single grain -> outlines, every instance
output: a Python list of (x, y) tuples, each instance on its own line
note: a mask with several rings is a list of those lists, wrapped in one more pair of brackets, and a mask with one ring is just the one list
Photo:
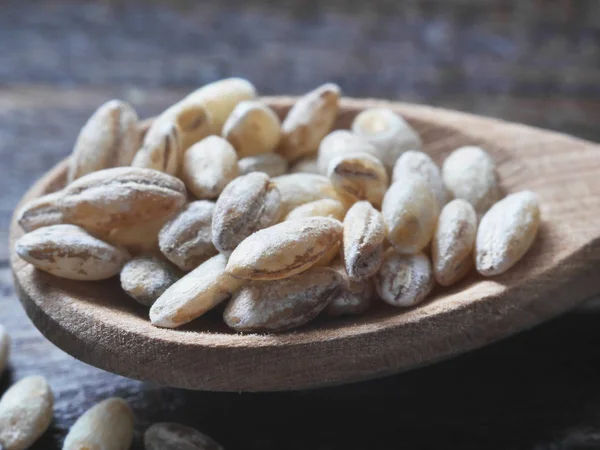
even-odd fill
[(212, 223), (215, 203), (204, 200), (200, 200), (188, 204), (160, 230), (158, 237), (160, 250), (170, 261), (184, 271), (191, 271), (218, 252), (212, 242)]
[(436, 280), (440, 285), (447, 286), (455, 283), (464, 277), (473, 265), (472, 255), (477, 231), (477, 215), (471, 204), (463, 199), (455, 199), (447, 204), (441, 211), (432, 242), (431, 251), (434, 273)]
[(212, 223), (212, 240), (215, 247), (222, 252), (231, 252), (246, 238), (257, 231), (275, 224), (279, 221), (281, 206), (281, 195), (276, 186), (265, 173), (255, 172), (237, 178), (227, 185), (218, 199), (215, 206)]
[(137, 257), (125, 264), (120, 274), (120, 280), (123, 291), (142, 305), (150, 307), (167, 289), (179, 279), (177, 271), (165, 261), (155, 257)]
[(233, 111), (223, 126), (222, 135), (235, 149), (240, 158), (266, 153), (273, 152), (279, 143), (281, 130), (281, 126), (279, 118), (271, 108), (259, 101), (251, 100), (253, 101), (243, 101), (237, 104)]
[(495, 163), (489, 154), (479, 147), (474, 146), (460, 147), (450, 154), (443, 163), (442, 172), (444, 184), (453, 197), (464, 199), (473, 205), (480, 218), (501, 196), (501, 192)]
[(199, 199), (216, 199), (228, 183), (239, 175), (238, 160), (234, 148), (223, 138), (216, 136), (209, 136), (188, 149), (185, 154), (181, 173), (181, 177), (190, 191)]
[(320, 175), (304, 173), (297, 173), (279, 176), (272, 179), (281, 193), (282, 213), (282, 218), (286, 215), (293, 209), (306, 203), (327, 198), (338, 200), (337, 195), (330, 181), (327, 177)]
[(63, 446), (63, 450), (128, 450), (133, 442), (134, 420), (133, 413), (127, 402), (120, 398), (114, 397), (100, 402), (85, 412), (73, 425), (66, 436)]
[(140, 136), (137, 129), (138, 117), (132, 106), (126, 102), (119, 100), (111, 100), (97, 109), (82, 128), (77, 138), (69, 163), (67, 181), (70, 182), (92, 172), (113, 167), (130, 165), (140, 144)]
[(47, 194), (27, 202), (17, 213), (17, 220), (19, 224), (24, 231), (29, 232), (41, 227), (52, 225), (60, 224), (64, 223), (64, 217), (58, 205), (58, 201), (62, 195), (62, 191)]
[(12, 385), (4, 394), (0, 400), (0, 447), (4, 450), (25, 450), (31, 447), (44, 433), (48, 428), (52, 420), (54, 399), (52, 391), (45, 378), (41, 376), (29, 376)]
[(171, 175), (177, 175), (180, 167), (183, 156), (183, 151), (180, 128), (175, 121), (158, 121), (155, 126), (152, 126), (144, 138), (143, 145), (136, 154), (131, 165), (134, 167), (152, 169), (167, 173)]
[(362, 137), (375, 147), (376, 155), (382, 162), (391, 174), (396, 160), (405, 152), (409, 150), (419, 150), (422, 145), (421, 139), (416, 131), (400, 116), (389, 108), (372, 108), (363, 111), (356, 116), (352, 124), (352, 131), (357, 135)]
[(294, 161), (316, 152), (321, 141), (332, 128), (338, 113), (338, 104), (341, 92), (339, 86), (331, 83), (327, 83), (306, 94), (297, 101), (288, 113), (281, 127), (281, 140), (277, 151), (289, 161)]
[(233, 276), (240, 278), (258, 280), (274, 280), (289, 277), (304, 271), (316, 263), (335, 246), (339, 245), (342, 235), (342, 224), (334, 219), (319, 217), (313, 217), (305, 219), (286, 221), (268, 228), (258, 231), (240, 243), (232, 253), (227, 266), (227, 272)]
[(427, 256), (422, 253), (410, 255), (398, 253), (394, 248), (390, 248), (385, 252), (382, 265), (375, 279), (376, 288), (379, 295), (385, 302), (393, 306), (402, 307), (410, 307), (422, 302), (432, 290), (435, 282), (430, 261)]
[(331, 159), (351, 153), (367, 153), (377, 157), (377, 152), (374, 146), (369, 143), (366, 139), (348, 130), (334, 130), (323, 138), (319, 146), (317, 160), (318, 172), (326, 176), (328, 169)]
[(541, 221), (539, 205), (537, 196), (532, 191), (522, 191), (507, 196), (491, 207), (481, 220), (476, 239), (476, 269), (483, 275), (488, 276), (497, 275), (505, 272), (513, 266), (521, 259), (534, 243)]
[(422, 251), (428, 244), (432, 238), (439, 213), (439, 204), (426, 182), (419, 178), (412, 178), (393, 183), (385, 195), (382, 206), (382, 212), (388, 240), (399, 252), (413, 254)]
[(221, 254), (211, 258), (183, 277), (164, 292), (153, 305), (150, 310), (150, 319), (153, 325), (166, 328), (175, 328), (185, 324), (199, 317), (228, 298), (242, 285), (244, 281), (231, 277), (225, 270), (227, 263), (227, 257)]
[(376, 207), (380, 208), (384, 196), (389, 184), (389, 180), (387, 172), (385, 168), (379, 159), (367, 153), (348, 153), (334, 158), (330, 161), (328, 169), (328, 176), (339, 197), (347, 204), (352, 204), (358, 201), (367, 200)]
[(81, 228), (74, 225), (54, 225), (48, 227), (40, 228), (21, 237), (16, 243), (15, 249), (17, 254), (23, 259), (41, 270), (62, 278), (77, 280), (101, 280), (109, 278), (119, 273), (124, 264), (130, 259), (130, 255), (124, 250), (116, 247), (93, 236)]
[(441, 208), (448, 202), (449, 194), (443, 182), (441, 172), (439, 168), (431, 158), (430, 156), (423, 152), (413, 150), (409, 150), (401, 155), (398, 159), (395, 164), (392, 178), (392, 182), (402, 181), (410, 177), (419, 177), (426, 182), (434, 194)]
[(345, 268), (349, 279), (359, 282), (368, 279), (377, 272), (382, 262), (383, 254), (383, 244), (385, 237), (385, 229), (382, 214), (368, 202), (362, 201), (353, 205), (347, 213), (343, 223), (343, 243)]
[(329, 303), (333, 299), (343, 282), (341, 275), (331, 268), (312, 268), (303, 273), (286, 279), (267, 282), (261, 281), (252, 281), (237, 292), (229, 303), (224, 313), (224, 319), (227, 325), (237, 331), (248, 332), (277, 332), (292, 329), (308, 323), (318, 315)]
[(103, 170), (89, 174), (73, 182), (64, 189), (64, 194), (57, 202), (66, 222), (78, 225), (92, 231), (109, 231), (114, 228), (127, 227), (170, 216), (182, 207), (186, 200), (185, 186), (179, 179), (164, 173), (149, 169), (124, 167)]

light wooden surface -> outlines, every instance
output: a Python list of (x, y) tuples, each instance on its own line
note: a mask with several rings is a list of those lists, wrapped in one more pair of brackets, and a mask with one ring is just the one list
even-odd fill
[[(600, 164), (597, 145), (567, 136), (494, 120), (434, 108), (390, 103), (391, 107), (412, 123), (423, 138), (425, 150), (439, 163), (449, 152), (462, 145), (481, 145), (489, 151), (497, 162), (503, 189), (508, 193), (530, 188), (540, 196), (543, 222), (536, 244), (521, 263), (502, 276), (486, 280), (475, 275), (450, 289), (437, 288), (429, 302), (407, 311), (381, 305), (363, 317), (318, 322), (295, 332), (273, 335), (237, 335), (223, 325), (219, 310), (201, 318), (182, 330), (159, 329), (150, 325), (146, 310), (122, 293), (116, 280), (92, 283), (62, 280), (36, 270), (12, 254), (11, 259), (18, 293), (32, 321), (57, 346), (87, 363), (128, 377), (191, 389), (237, 391), (286, 390), (329, 385), (372, 378), (427, 364), (492, 342), (557, 315), (600, 291)], [(61, 186), (65, 166), (63, 162), (32, 188), (26, 200)], [(337, 126), (347, 128), (355, 114), (365, 108), (384, 103), (347, 99), (343, 103)], [(282, 116), (294, 100), (286, 97), (267, 100)], [(22, 233), (13, 222), (11, 237), (13, 241)]]

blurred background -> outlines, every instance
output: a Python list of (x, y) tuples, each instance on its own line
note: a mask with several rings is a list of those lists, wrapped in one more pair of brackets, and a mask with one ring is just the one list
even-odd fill
[[(30, 185), (71, 150), (79, 129), (97, 106), (113, 97), (131, 101), (143, 117), (154, 114), (200, 85), (227, 76), (242, 76), (252, 81), (263, 95), (301, 94), (328, 80), (340, 84), (346, 96), (382, 98), (440, 106), (529, 124), (600, 142), (600, 0), (410, 0), (406, 1), (312, 0), (126, 1), (0, 0), (0, 229), (6, 233), (15, 204)], [(174, 420), (192, 425), (220, 440), (229, 449), (314, 449), (387, 448), (534, 449), (600, 449), (600, 316), (595, 308), (589, 306), (516, 337), (447, 362), (383, 380), (312, 392), (250, 395), (187, 392), (135, 382), (86, 366), (61, 352), (43, 339), (24, 316), (13, 292), (6, 244), (0, 245), (0, 322), (6, 324), (15, 340), (11, 371), (0, 380), (0, 393), (14, 380), (38, 372), (48, 377), (56, 393), (56, 418), (49, 432), (33, 449), (58, 450), (66, 431), (81, 412), (108, 395), (122, 395), (133, 405), (138, 420), (135, 449), (141, 449), (140, 433), (153, 421)]]

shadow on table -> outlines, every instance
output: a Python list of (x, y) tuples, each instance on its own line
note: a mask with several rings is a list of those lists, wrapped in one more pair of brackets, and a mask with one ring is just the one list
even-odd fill
[[(600, 314), (579, 314), (575, 313), (484, 349), (444, 362), (392, 377), (349, 385), (309, 391), (251, 394), (197, 392), (165, 388), (144, 384), (134, 407), (145, 414), (143, 427), (157, 421), (176, 421), (193, 426), (219, 440), (227, 449), (338, 449), (369, 448), (380, 449), (405, 448), (568, 449), (600, 448), (599, 422), (600, 418)], [(163, 410), (146, 411), (144, 405), (166, 405)]]

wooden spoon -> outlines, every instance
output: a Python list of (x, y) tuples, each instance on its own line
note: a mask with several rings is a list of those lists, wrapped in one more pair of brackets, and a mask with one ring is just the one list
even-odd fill
[[(19, 297), (31, 320), (49, 340), (76, 358), (103, 369), (133, 378), (189, 389), (236, 391), (286, 390), (324, 386), (378, 377), (423, 365), (485, 345), (560, 314), (600, 291), (600, 146), (571, 137), (515, 124), (435, 108), (377, 101), (348, 99), (343, 101), (337, 128), (348, 128), (353, 117), (363, 109), (376, 106), (390, 107), (405, 117), (422, 135), (425, 150), (439, 163), (454, 149), (463, 145), (479, 145), (488, 150), (497, 162), (503, 187), (507, 193), (529, 188), (540, 196), (543, 222), (537, 241), (525, 258), (506, 274), (488, 280), (476, 275), (449, 289), (437, 288), (428, 302), (410, 310), (397, 309), (381, 304), (363, 317), (319, 321), (297, 331), (276, 335), (239, 335), (226, 328), (221, 319), (221, 311), (215, 311), (195, 321), (186, 328), (177, 330), (154, 328), (148, 320), (148, 311), (124, 294), (116, 279), (100, 282), (80, 282), (60, 279), (39, 271), (18, 258), (14, 252), (14, 243), (23, 233), (13, 218), (10, 231), (12, 268)], [(60, 188), (65, 181), (66, 165), (64, 160), (33, 186), (23, 201)], [(267, 102), (283, 116), (294, 102), (293, 98), (267, 98)]]

